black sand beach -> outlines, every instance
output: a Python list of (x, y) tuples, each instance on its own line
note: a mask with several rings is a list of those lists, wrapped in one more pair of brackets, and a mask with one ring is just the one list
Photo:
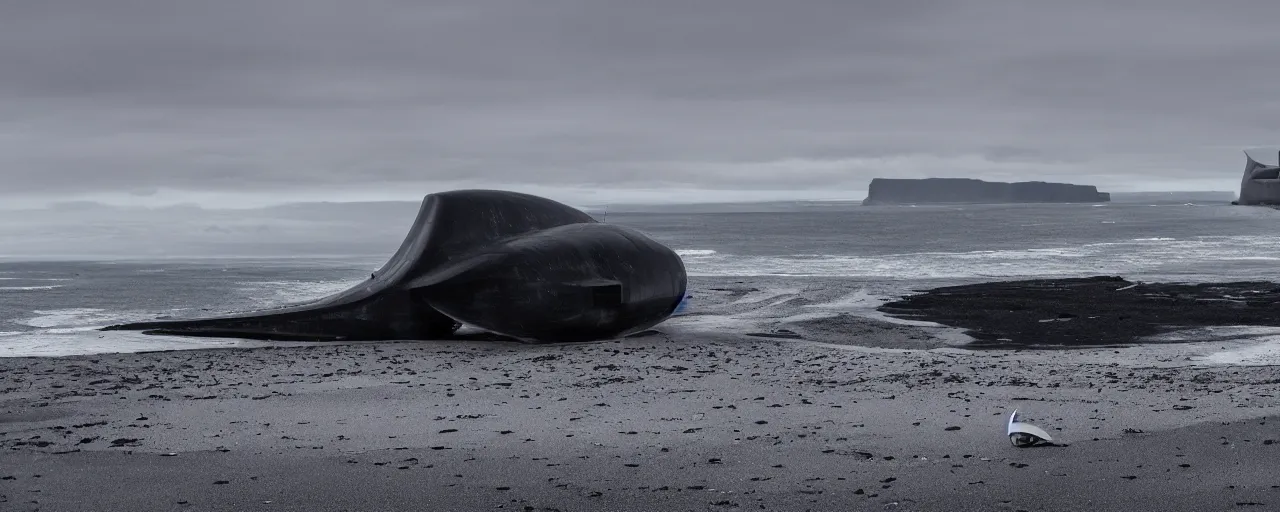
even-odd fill
[[(1280, 504), (1280, 477), (1273, 470), (1280, 455), (1280, 418), (1280, 369), (1273, 367), (1199, 367), (1159, 353), (1126, 352), (1122, 363), (1111, 349), (1056, 351), (889, 350), (802, 340), (674, 334), (590, 344), (537, 346), (475, 341), (366, 344), (0, 360), (0, 500), (3, 510), (565, 510), (1267, 510)], [(1003, 429), (1013, 408), (1069, 446), (1021, 449), (1010, 446)]]

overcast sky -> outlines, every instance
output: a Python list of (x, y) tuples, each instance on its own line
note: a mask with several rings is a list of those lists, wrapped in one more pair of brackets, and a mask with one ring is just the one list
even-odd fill
[(1273, 164), (1280, 141), (1280, 1), (972, 0), (493, 0), (41, 0), (0, 2), (0, 206), (14, 206), (49, 200), (85, 199), (143, 204), (194, 201), (210, 206), (247, 206), (291, 200), (415, 199), (441, 189), (478, 186), (526, 190), (574, 202), (684, 199), (861, 198), (871, 177), (968, 176), (999, 180), (1035, 179), (1095, 184), (1104, 190), (1236, 190), (1246, 149)]

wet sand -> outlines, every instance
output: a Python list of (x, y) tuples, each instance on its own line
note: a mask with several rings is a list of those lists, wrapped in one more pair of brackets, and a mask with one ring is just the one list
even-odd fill
[[(0, 359), (0, 510), (521, 510), (1269, 510), (1280, 506), (1280, 418), (1280, 375), (1279, 367), (1197, 366), (1175, 353), (1157, 350), (971, 351), (938, 344), (925, 349), (901, 350), (862, 346), (856, 322), (846, 322), (848, 343), (683, 332), (676, 321), (666, 334), (593, 344), (536, 346), (476, 341), (392, 343)], [(1013, 408), (1070, 446), (1014, 449), (1003, 432)], [(868, 337), (902, 336), (902, 331), (868, 324)]]

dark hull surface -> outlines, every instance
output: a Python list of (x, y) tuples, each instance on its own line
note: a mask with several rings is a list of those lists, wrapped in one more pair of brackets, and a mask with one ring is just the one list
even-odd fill
[(137, 330), (157, 334), (307, 341), (423, 339), (448, 338), (462, 323), (529, 342), (584, 341), (615, 338), (653, 327), (671, 315), (685, 294), (687, 281), (684, 265), (674, 251), (631, 229), (600, 223), (579, 210), (545, 198), (506, 191), (462, 190), (427, 195), (408, 236), (390, 260), (367, 280), (344, 291), (314, 302), (278, 309), (200, 319), (155, 321), (109, 326), (103, 330)]
[(1266, 205), (1271, 206), (1280, 205), (1280, 166), (1270, 166), (1259, 163), (1246, 153), (1246, 164), (1237, 203), (1243, 205)]

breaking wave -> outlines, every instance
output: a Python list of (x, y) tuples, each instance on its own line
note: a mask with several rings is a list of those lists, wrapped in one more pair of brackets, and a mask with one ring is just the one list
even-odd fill
[(286, 303), (294, 303), (305, 302), (320, 299), (347, 289), (354, 285), (355, 280), (300, 281), (248, 281), (237, 283), (240, 291), (246, 295), (252, 301), (261, 305), (280, 305)]
[(1063, 247), (952, 252), (925, 252), (879, 255), (796, 254), (788, 255), (737, 255), (701, 250), (682, 250), (681, 255), (691, 276), (712, 277), (744, 277), (761, 276), (848, 277), (891, 280), (975, 278), (1061, 277), (1106, 274), (1163, 274), (1177, 275), (1202, 272), (1206, 262), (1229, 261), (1228, 268), (1216, 268), (1212, 271), (1219, 276), (1257, 277), (1258, 265), (1280, 259), (1280, 237), (1262, 236), (1206, 236), (1186, 239), (1163, 238), (1141, 238), (1118, 242), (1106, 242)]
[(100, 327), (127, 320), (137, 316), (121, 312), (110, 312), (97, 308), (63, 308), (65, 309), (37, 310), (31, 312), (37, 316), (14, 321), (16, 323), (32, 327), (45, 329), (62, 328), (75, 328), (88, 329)]

